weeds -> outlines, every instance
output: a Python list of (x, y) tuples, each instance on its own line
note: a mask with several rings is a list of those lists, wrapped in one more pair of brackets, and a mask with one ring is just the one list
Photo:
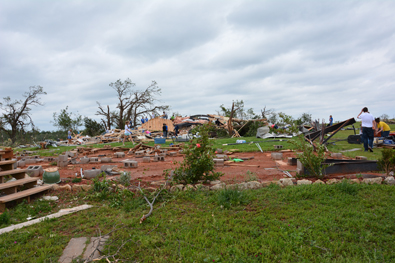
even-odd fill
[(124, 186), (128, 186), (130, 185), (131, 177), (130, 172), (123, 172), (120, 177), (119, 179), (119, 183)]
[(74, 178), (72, 181), (72, 183), (78, 183), (82, 181), (82, 178)]
[(382, 152), (382, 156), (377, 162), (379, 169), (385, 171), (386, 175), (389, 176), (389, 174), (391, 171), (395, 171), (395, 151), (391, 149), (383, 149)]
[(334, 185), (334, 188), (339, 191), (343, 193), (351, 195), (355, 195), (358, 193), (359, 187), (357, 184), (351, 184), (349, 180), (343, 180), (342, 182)]
[(222, 189), (215, 195), (214, 196), (216, 199), (217, 204), (222, 208), (230, 209), (230, 208), (235, 206), (247, 204), (249, 201), (246, 195), (243, 191), (241, 191), (234, 189)]
[(6, 211), (0, 215), (0, 227), (4, 226), (2, 225), (6, 225), (10, 224), (10, 214)]
[(245, 175), (243, 175), (244, 179), (245, 182), (256, 181), (257, 181), (257, 178), (256, 173), (252, 172), (248, 170), (247, 171)]

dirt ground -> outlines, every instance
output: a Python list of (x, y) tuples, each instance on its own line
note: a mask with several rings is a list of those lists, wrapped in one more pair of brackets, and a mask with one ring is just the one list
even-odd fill
[[(267, 181), (278, 180), (286, 177), (283, 171), (288, 171), (294, 178), (296, 174), (296, 166), (292, 166), (287, 164), (288, 157), (295, 157), (294, 153), (290, 151), (284, 151), (282, 160), (273, 160), (271, 157), (271, 152), (235, 153), (228, 156), (232, 158), (253, 158), (240, 163), (228, 165), (226, 164), (222, 167), (216, 167), (215, 171), (224, 173), (220, 180), (228, 184), (254, 180), (261, 181)], [(165, 179), (164, 170), (169, 169), (173, 169), (177, 167), (177, 163), (183, 161), (183, 154), (178, 154), (175, 156), (166, 155), (165, 161), (157, 162), (152, 162), (144, 163), (142, 158), (136, 158), (135, 156), (126, 154), (125, 158), (115, 158), (112, 150), (101, 150), (95, 154), (87, 155), (89, 157), (112, 157), (112, 163), (69, 164), (67, 167), (59, 167), (60, 178), (73, 178), (80, 177), (80, 169), (86, 170), (95, 169), (100, 169), (102, 165), (115, 165), (121, 170), (131, 172), (132, 182), (141, 181), (145, 185), (149, 185), (153, 182), (158, 181), (162, 181)], [(124, 168), (122, 161), (127, 159), (138, 161), (138, 168)], [(48, 162), (40, 162), (34, 165), (41, 165), (44, 169), (52, 167)], [(330, 178), (340, 177), (343, 175), (331, 175)], [(347, 178), (356, 178), (356, 175), (348, 175)], [(84, 180), (80, 183), (89, 183), (89, 180)]]

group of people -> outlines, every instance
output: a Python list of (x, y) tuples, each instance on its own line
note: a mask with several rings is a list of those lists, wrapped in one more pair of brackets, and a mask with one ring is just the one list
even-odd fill
[(367, 107), (364, 107), (356, 118), (361, 119), (361, 125), (362, 133), (361, 138), (363, 142), (365, 151), (368, 151), (373, 152), (373, 142), (374, 136), (381, 132), (381, 137), (388, 137), (390, 133), (390, 129), (389, 125), (384, 122), (379, 119), (381, 118), (374, 118), (372, 114), (370, 114)]

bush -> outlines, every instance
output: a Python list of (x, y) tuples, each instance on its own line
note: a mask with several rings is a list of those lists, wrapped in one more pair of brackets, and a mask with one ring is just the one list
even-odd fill
[(82, 178), (74, 178), (72, 181), (72, 183), (78, 183), (82, 181)]
[(208, 135), (209, 125), (203, 125), (198, 127), (198, 131), (200, 136), (199, 138), (194, 138), (190, 143), (185, 145), (183, 151), (185, 155), (183, 162), (181, 163), (179, 167), (175, 169), (173, 178), (177, 183), (188, 184), (193, 184), (201, 180), (207, 181), (208, 180), (215, 180), (219, 178), (223, 173), (213, 172), (214, 168), (214, 163), (213, 159), (215, 152), (209, 140)]
[(388, 176), (390, 172), (395, 170), (395, 151), (391, 149), (383, 149), (382, 154), (382, 158), (379, 159), (377, 163), (379, 168), (380, 169), (386, 172), (387, 177)]
[(123, 172), (120, 177), (119, 179), (119, 183), (124, 186), (128, 186), (130, 185), (131, 177), (130, 172)]
[[(315, 152), (313, 147), (305, 141), (303, 137), (299, 136), (297, 139), (288, 141), (292, 144), (299, 150), (303, 153), (297, 153), (300, 161), (303, 165), (309, 172), (311, 177), (322, 179), (324, 176), (324, 172), (326, 168), (330, 166), (330, 164), (322, 164), (325, 160), (325, 145), (318, 145)], [(309, 177), (304, 175), (297, 175), (300, 177)]]
[(0, 216), (0, 226), (5, 225), (11, 224), (10, 223), (10, 216), (8, 212), (7, 211), (3, 213)]

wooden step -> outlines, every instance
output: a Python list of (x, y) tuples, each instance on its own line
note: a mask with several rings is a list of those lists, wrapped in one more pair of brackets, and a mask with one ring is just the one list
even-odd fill
[(36, 187), (26, 190), (12, 194), (1, 197), (0, 198), (0, 212), (4, 212), (6, 207), (6, 203), (17, 200), (25, 198), (27, 198), (27, 201), (30, 202), (30, 197), (35, 194), (41, 193), (48, 190), (52, 188), (52, 185), (43, 185), (45, 186), (40, 186)]
[(11, 150), (0, 150), (0, 160), (3, 159), (7, 160), (11, 160), (13, 156), (13, 151)]
[(16, 179), (24, 179), (26, 176), (27, 169), (13, 169), (15, 170), (1, 171), (0, 172), (0, 182), (1, 184), (4, 183), (4, 176), (10, 175)]
[(21, 186), (25, 186), (27, 189), (30, 188), (34, 187), (34, 186), (39, 178), (28, 177), (26, 178), (10, 182), (5, 182), (7, 183), (0, 184), (0, 192), (8, 195), (9, 194), (17, 193), (18, 188)]
[(12, 170), (13, 168), (13, 164), (17, 163), (16, 162), (15, 160), (8, 160), (6, 161), (0, 161), (0, 171)]

